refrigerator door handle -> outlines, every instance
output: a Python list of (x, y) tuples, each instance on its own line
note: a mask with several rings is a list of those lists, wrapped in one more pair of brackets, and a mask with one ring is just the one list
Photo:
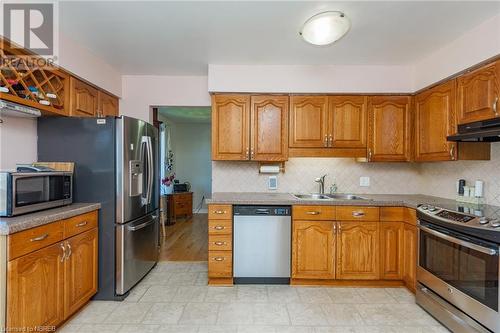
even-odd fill
[(145, 196), (143, 195), (142, 201), (143, 205), (151, 204), (152, 199), (153, 177), (154, 177), (153, 172), (154, 172), (153, 167), (153, 153), (152, 148), (151, 137), (147, 136), (143, 136), (141, 139), (141, 145), (145, 146), (146, 154), (146, 161), (143, 162), (146, 164), (145, 170), (146, 169), (147, 178), (145, 181), (147, 186)]

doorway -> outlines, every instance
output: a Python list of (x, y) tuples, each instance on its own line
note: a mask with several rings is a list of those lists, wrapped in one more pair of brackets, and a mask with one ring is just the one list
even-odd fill
[(162, 226), (162, 235), (160, 261), (207, 261), (208, 243), (207, 239), (208, 225), (207, 207), (204, 202), (205, 198), (211, 194), (211, 175), (212, 171), (211, 154), (211, 107), (187, 107), (165, 106), (157, 108), (160, 133), (161, 192)]

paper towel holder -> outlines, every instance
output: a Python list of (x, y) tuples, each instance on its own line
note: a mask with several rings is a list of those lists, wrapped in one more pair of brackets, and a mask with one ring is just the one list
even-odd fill
[(281, 173), (279, 172), (285, 173), (285, 162), (275, 162), (277, 163), (271, 162), (259, 162), (259, 173), (262, 174), (276, 174)]

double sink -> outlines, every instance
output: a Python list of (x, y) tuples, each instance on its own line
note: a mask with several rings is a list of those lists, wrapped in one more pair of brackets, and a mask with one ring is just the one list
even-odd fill
[(340, 194), (337, 193), (333, 194), (293, 194), (294, 197), (301, 200), (322, 200), (326, 201), (343, 200), (367, 200), (369, 199), (363, 197), (352, 194)]

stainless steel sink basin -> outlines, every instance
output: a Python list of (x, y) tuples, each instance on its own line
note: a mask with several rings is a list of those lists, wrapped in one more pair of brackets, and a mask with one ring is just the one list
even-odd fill
[(292, 194), (297, 198), (303, 200), (333, 200), (329, 196), (321, 194)]
[(332, 199), (341, 200), (367, 200), (366, 198), (359, 196), (351, 194), (340, 194), (336, 193), (338, 194), (329, 194), (325, 195)]
[(352, 194), (341, 194), (337, 193), (335, 194), (293, 194), (293, 196), (299, 199), (304, 200), (367, 200), (366, 198)]

